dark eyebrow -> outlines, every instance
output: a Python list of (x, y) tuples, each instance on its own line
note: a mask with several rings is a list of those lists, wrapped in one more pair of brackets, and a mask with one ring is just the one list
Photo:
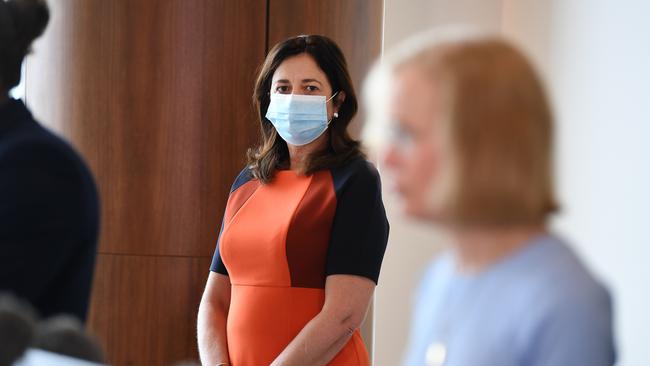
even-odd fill
[(303, 79), (302, 82), (303, 83), (315, 82), (321, 85), (323, 84), (318, 80), (316, 79)]
[[(306, 83), (315, 82), (321, 85), (323, 84), (318, 80), (316, 79), (304, 79), (303, 78), (302, 83)], [(286, 79), (280, 79), (275, 82), (276, 84), (279, 83), (286, 83), (290, 84), (291, 83), (290, 80)]]

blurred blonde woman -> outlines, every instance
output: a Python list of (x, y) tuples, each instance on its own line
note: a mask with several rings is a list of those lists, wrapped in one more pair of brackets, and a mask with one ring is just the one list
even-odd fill
[(415, 306), (409, 345), (405, 362), (407, 366), (425, 365), (466, 366), (484, 365), (515, 366), (612, 365), (615, 361), (612, 328), (612, 309), (608, 291), (596, 280), (565, 242), (548, 230), (547, 220), (558, 208), (552, 179), (552, 114), (540, 78), (526, 58), (514, 47), (499, 38), (456, 33), (435, 33), (412, 40), (387, 59), (382, 68), (389, 84), (388, 111), (392, 136), (384, 151), (383, 163), (392, 176), (406, 213), (441, 228), (449, 237), (450, 249), (431, 265), (422, 279)]

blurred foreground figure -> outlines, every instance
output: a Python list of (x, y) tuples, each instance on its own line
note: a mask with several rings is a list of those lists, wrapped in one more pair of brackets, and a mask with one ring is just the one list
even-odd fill
[(48, 8), (43, 0), (10, 0), (0, 2), (0, 291), (10, 292), (29, 301), (44, 317), (62, 313), (72, 314), (84, 322), (86, 317), (95, 259), (99, 220), (97, 191), (90, 173), (82, 159), (68, 144), (38, 124), (22, 101), (9, 98), (9, 91), (19, 83), (21, 75), (21, 65), (33, 41), (44, 31), (49, 19)]
[(407, 214), (427, 221), (443, 230), (451, 244), (449, 250), (432, 264), (422, 279), (415, 307), (406, 365), (473, 366), (477, 365), (522, 366), (612, 365), (615, 361), (611, 302), (607, 290), (597, 282), (563, 240), (547, 230), (547, 219), (557, 208), (552, 179), (552, 115), (541, 81), (529, 62), (518, 50), (501, 39), (458, 32), (438, 33), (422, 36), (407, 43), (375, 70), (375, 77), (382, 72), (389, 93), (386, 113), (392, 134), (383, 156), (384, 165), (392, 176)]
[(100, 363), (104, 361), (104, 356), (101, 347), (96, 339), (85, 332), (83, 326), (77, 319), (70, 316), (60, 315), (44, 320), (38, 324), (32, 344), (33, 348), (57, 354), (91, 362)]
[(92, 366), (99, 365), (104, 359), (100, 345), (93, 337), (85, 332), (81, 323), (75, 318), (65, 315), (57, 316), (39, 321), (37, 316), (31, 305), (13, 296), (0, 293), (0, 366)]
[(11, 296), (0, 293), (0, 366), (9, 366), (22, 357), (30, 345), (35, 332), (36, 317), (30, 305)]

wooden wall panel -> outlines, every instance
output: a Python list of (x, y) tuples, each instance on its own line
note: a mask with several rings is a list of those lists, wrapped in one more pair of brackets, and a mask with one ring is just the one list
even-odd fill
[[(100, 247), (88, 327), (99, 337), (108, 351), (109, 361), (115, 365), (168, 365), (185, 358), (196, 358), (195, 321), (197, 307), (207, 274), (230, 184), (244, 164), (244, 152), (257, 138), (257, 125), (252, 111), (251, 98), (255, 73), (265, 54), (266, 46), (292, 35), (308, 33), (325, 34), (339, 43), (346, 54), (358, 92), (366, 71), (381, 49), (382, 0), (49, 0), (53, 18), (44, 36), (38, 42), (26, 65), (26, 102), (40, 120), (68, 138), (87, 160), (97, 180), (103, 202)], [(359, 132), (359, 122), (354, 122), (353, 132)]]
[(95, 284), (90, 316), (93, 333), (101, 340), (108, 355), (108, 361), (113, 365), (170, 365), (181, 360), (199, 360), (196, 348), (196, 315), (203, 288), (196, 285), (205, 283), (210, 258), (204, 258), (117, 255), (102, 254), (98, 259)]
[(265, 56), (267, 0), (50, 0), (52, 19), (46, 33), (37, 43), (26, 65), (27, 103), (37, 118), (69, 139), (87, 160), (97, 180), (103, 204), (100, 249), (88, 326), (102, 340), (113, 365), (168, 365), (185, 358), (196, 359), (195, 320), (199, 298), (204, 286), (230, 185), (244, 164), (244, 152), (258, 136), (251, 103), (255, 70)]
[(194, 0), (68, 0), (51, 2), (54, 18), (43, 40), (38, 43), (35, 56), (28, 62), (27, 101), (39, 117), (70, 138), (89, 161), (97, 177), (103, 201), (101, 252), (117, 254), (207, 256), (212, 254), (230, 184), (244, 165), (244, 153), (258, 135), (251, 104), (255, 70), (264, 57), (266, 9), (266, 1)]
[[(268, 36), (269, 48), (285, 38), (302, 34), (318, 34), (327, 36), (335, 41), (341, 48), (347, 60), (350, 73), (360, 100), (362, 82), (371, 65), (380, 55), (382, 43), (383, 11), (383, 0), (377, 0), (269, 0), (269, 17)], [(350, 130), (353, 136), (359, 137), (363, 118), (363, 107), (360, 102), (360, 112), (350, 126)]]

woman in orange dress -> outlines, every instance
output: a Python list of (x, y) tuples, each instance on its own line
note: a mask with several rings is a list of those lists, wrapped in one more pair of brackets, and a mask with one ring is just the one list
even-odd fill
[(359, 332), (376, 285), (388, 238), (388, 225), (382, 201), (379, 175), (374, 167), (366, 161), (358, 143), (349, 136), (347, 128), (357, 109), (357, 101), (343, 54), (334, 42), (323, 36), (299, 36), (282, 41), (270, 51), (258, 76), (254, 96), (261, 128), (262, 144), (249, 152), (249, 164), (239, 175), (232, 186), (210, 272), (198, 315), (198, 338), (201, 361), (206, 365), (258, 366), (263, 365), (325, 365), (356, 366), (369, 365), (369, 357)]

